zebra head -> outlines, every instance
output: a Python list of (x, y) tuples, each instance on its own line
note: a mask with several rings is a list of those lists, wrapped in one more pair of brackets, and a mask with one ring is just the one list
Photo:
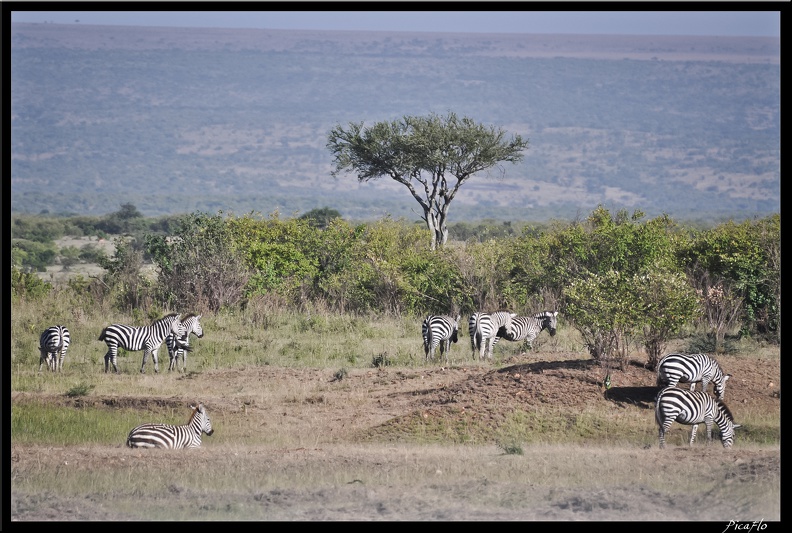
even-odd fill
[(189, 425), (195, 428), (198, 433), (203, 432), (210, 436), (213, 434), (213, 430), (210, 419), (202, 402), (195, 405), (190, 406), (193, 412)]
[(715, 393), (718, 400), (723, 400), (725, 396), (726, 382), (731, 376), (731, 374), (722, 374), (722, 379), (714, 379), (713, 384)]
[(715, 420), (719, 427), (721, 435), (721, 439), (723, 447), (728, 449), (733, 445), (735, 434), (734, 430), (742, 426), (734, 423), (734, 418), (730, 410), (722, 400), (718, 400), (716, 403), (717, 409)]
[(199, 338), (203, 338), (203, 330), (200, 321), (202, 314), (197, 315), (188, 315), (184, 321), (186, 328), (184, 335), (195, 334)]
[(557, 316), (558, 312), (556, 311), (554, 312), (546, 311), (535, 316), (535, 318), (540, 319), (542, 323), (541, 327), (548, 330), (551, 336), (555, 336), (556, 332), (557, 324)]
[(172, 317), (172, 323), (171, 321), (170, 331), (178, 338), (183, 336), (186, 331), (186, 326), (182, 323), (180, 314), (175, 314), (173, 315), (169, 315), (163, 318), (162, 320), (168, 319)]

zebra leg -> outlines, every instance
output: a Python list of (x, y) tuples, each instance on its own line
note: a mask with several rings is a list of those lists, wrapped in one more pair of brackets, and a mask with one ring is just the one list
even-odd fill
[(663, 424), (659, 425), (659, 445), (660, 449), (664, 449), (665, 447), (665, 435), (666, 431), (670, 428), (670, 424)]
[(109, 372), (109, 366), (111, 362), (115, 373), (119, 374), (117, 363), (117, 350), (111, 347), (105, 355), (105, 373)]
[(712, 433), (713, 419), (711, 419), (707, 418), (706, 420), (705, 418), (705, 423), (707, 435), (707, 440), (706, 445), (710, 445), (712, 441)]
[(149, 354), (149, 350), (145, 349), (144, 351), (142, 363), (140, 371), (140, 373), (145, 373), (145, 366), (148, 359)]
[(691, 438), (690, 436), (689, 446), (692, 446), (695, 438), (698, 426), (698, 424), (693, 424), (691, 432)]

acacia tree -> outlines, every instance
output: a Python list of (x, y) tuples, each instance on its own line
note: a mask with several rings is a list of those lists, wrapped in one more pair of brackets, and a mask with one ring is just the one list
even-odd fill
[(424, 220), (432, 236), (431, 250), (445, 245), (448, 236), (447, 219), (450, 205), (463, 183), (475, 174), (504, 162), (518, 163), (529, 143), (516, 134), (509, 140), (502, 129), (478, 124), (468, 117), (458, 118), (456, 114), (450, 113), (443, 117), (433, 114), (426, 116), (405, 116), (399, 121), (379, 122), (367, 128), (361, 123), (350, 123), (347, 129), (338, 125), (329, 132), (327, 147), (333, 154), (335, 167), (332, 174), (335, 178), (342, 172), (355, 172), (361, 183), (387, 176), (406, 186), (422, 208)]

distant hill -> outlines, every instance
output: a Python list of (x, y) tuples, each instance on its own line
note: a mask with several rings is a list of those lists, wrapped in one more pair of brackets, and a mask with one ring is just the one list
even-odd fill
[(327, 205), (349, 219), (373, 219), (388, 215), (418, 220), (417, 204), (403, 187), (387, 179), (360, 185), (353, 174), (333, 180), (326, 133), (336, 124), (365, 123), (451, 111), (530, 139), (523, 163), (505, 165), (467, 183), (451, 207), (450, 222), (481, 219), (541, 221), (585, 215), (598, 205), (697, 220), (740, 219), (780, 212), (780, 39), (772, 38), (346, 32), (11, 24), (11, 212), (83, 214), (107, 214), (129, 201), (147, 216), (198, 211), (294, 215)]

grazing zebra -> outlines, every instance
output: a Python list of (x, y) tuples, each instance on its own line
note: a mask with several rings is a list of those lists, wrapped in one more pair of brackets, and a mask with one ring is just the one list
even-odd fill
[(40, 373), (45, 362), (51, 371), (61, 371), (67, 350), (70, 344), (70, 334), (68, 329), (62, 325), (56, 325), (48, 328), (41, 333), (39, 342), (40, 356), (40, 366), (39, 371)]
[(212, 436), (213, 430), (209, 417), (203, 404), (199, 402), (197, 406), (191, 405), (192, 412), (189, 422), (184, 425), (173, 425), (158, 423), (143, 424), (131, 430), (126, 441), (126, 445), (131, 448), (155, 448), (178, 449), (201, 447), (202, 432)]
[(194, 334), (199, 338), (203, 338), (203, 330), (200, 321), (201, 315), (188, 314), (181, 322), (185, 329), (185, 333), (181, 337), (177, 337), (173, 333), (169, 333), (165, 339), (165, 343), (167, 347), (170, 361), (169, 366), (169, 371), (178, 370), (178, 362), (180, 356), (182, 359), (182, 371), (186, 371), (186, 353), (193, 350), (189, 345), (189, 334)]
[(425, 355), (426, 360), (434, 360), (435, 351), (439, 344), (441, 356), (444, 352), (446, 357), (446, 362), (450, 364), (449, 359), (450, 347), (452, 342), (456, 343), (458, 340), (458, 324), (461, 317), (459, 314), (456, 318), (446, 315), (430, 315), (423, 320), (422, 327), (422, 332)]
[(106, 327), (101, 333), (98, 340), (103, 341), (107, 344), (108, 350), (104, 357), (105, 363), (105, 372), (108, 372), (109, 364), (112, 363), (114, 371), (119, 373), (116, 361), (119, 346), (129, 351), (137, 351), (144, 350), (143, 360), (140, 372), (144, 374), (146, 364), (149, 354), (152, 354), (156, 373), (158, 373), (158, 362), (157, 351), (167, 335), (173, 333), (180, 337), (185, 332), (179, 314), (171, 313), (147, 326), (138, 327), (116, 324)]
[(701, 382), (703, 391), (707, 390), (707, 385), (712, 381), (715, 394), (719, 400), (723, 400), (725, 395), (726, 382), (732, 375), (725, 374), (718, 363), (708, 355), (700, 353), (692, 354), (670, 353), (663, 357), (658, 365), (657, 380), (657, 386), (675, 386), (679, 383), (690, 383), (690, 391), (695, 390), (695, 382)]
[(691, 435), (689, 445), (693, 445), (698, 425), (704, 422), (707, 432), (707, 444), (711, 443), (713, 422), (719, 426), (720, 436), (724, 448), (730, 448), (734, 440), (734, 430), (741, 426), (735, 423), (732, 414), (723, 402), (715, 399), (703, 391), (690, 391), (672, 386), (661, 389), (656, 400), (655, 416), (659, 429), (659, 436), (660, 448), (665, 448), (665, 435), (674, 421), (687, 425), (692, 425)]
[(530, 345), (542, 330), (547, 329), (552, 337), (556, 334), (557, 320), (557, 316), (558, 312), (544, 311), (531, 316), (522, 316), (514, 317), (511, 321), (510, 327), (503, 327), (498, 330), (497, 335), (511, 341), (524, 341)]
[(471, 315), (468, 321), (468, 328), (471, 339), (471, 347), (474, 358), (477, 351), (479, 352), (479, 360), (483, 360), (486, 353), (489, 360), (492, 360), (494, 346), (498, 341), (497, 333), (499, 329), (508, 327), (512, 319), (518, 315), (507, 311), (499, 311), (489, 314), (478, 312)]

